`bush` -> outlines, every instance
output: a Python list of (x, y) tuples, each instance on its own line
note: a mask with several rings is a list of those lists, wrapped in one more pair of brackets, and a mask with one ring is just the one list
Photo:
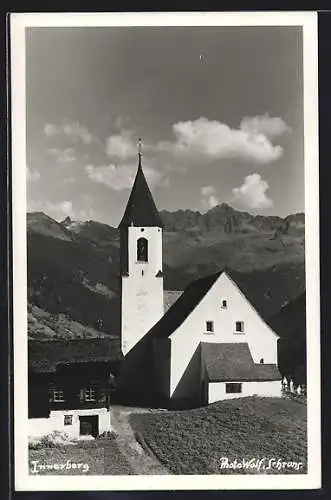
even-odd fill
[(35, 450), (47, 448), (58, 448), (66, 444), (73, 444), (68, 434), (61, 432), (57, 431), (53, 431), (52, 433), (46, 435), (39, 438), (29, 438), (29, 442), (28, 446), (30, 450)]
[(115, 440), (117, 436), (118, 435), (114, 432), (116, 431), (105, 431), (103, 432), (97, 436), (97, 439), (100, 439)]

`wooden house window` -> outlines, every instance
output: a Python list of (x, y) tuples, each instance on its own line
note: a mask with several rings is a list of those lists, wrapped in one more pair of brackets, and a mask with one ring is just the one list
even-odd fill
[(142, 237), (137, 240), (137, 261), (140, 262), (147, 262), (148, 260), (148, 241), (146, 238)]
[(242, 391), (242, 384), (240, 383), (226, 383), (226, 393), (241, 393)]
[(64, 425), (72, 425), (73, 416), (71, 415), (64, 415)]
[(214, 331), (214, 325), (213, 321), (206, 321), (206, 333), (213, 333)]
[(236, 321), (235, 326), (235, 333), (242, 334), (244, 333), (244, 322), (242, 321)]
[(86, 388), (84, 391), (84, 397), (85, 401), (96, 401), (96, 392), (94, 388)]
[(50, 389), (49, 392), (49, 402), (63, 402), (65, 401), (64, 396), (64, 391), (59, 389)]

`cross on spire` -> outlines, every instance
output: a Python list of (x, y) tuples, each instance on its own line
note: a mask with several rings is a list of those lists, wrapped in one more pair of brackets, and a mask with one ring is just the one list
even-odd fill
[(142, 154), (142, 140), (140, 137), (138, 140), (138, 154), (139, 160), (141, 160)]
[(142, 155), (142, 141), (140, 137), (137, 144), (138, 148), (138, 167), (137, 172), (130, 196), (122, 219), (120, 223), (119, 228), (133, 226), (144, 227), (142, 226), (151, 227), (156, 227), (163, 228), (163, 223), (159, 215), (142, 169), (141, 159)]

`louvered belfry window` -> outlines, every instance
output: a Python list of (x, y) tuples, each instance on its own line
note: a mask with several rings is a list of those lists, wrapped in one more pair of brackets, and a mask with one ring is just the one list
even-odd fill
[(148, 260), (148, 241), (146, 238), (142, 237), (137, 240), (137, 261), (142, 262), (147, 262)]

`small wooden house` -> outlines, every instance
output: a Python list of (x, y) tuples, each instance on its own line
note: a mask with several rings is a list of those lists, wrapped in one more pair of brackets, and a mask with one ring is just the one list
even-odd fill
[(96, 436), (111, 429), (110, 422), (109, 405), (116, 388), (116, 378), (118, 374), (122, 357), (119, 339), (94, 339), (35, 341), (29, 340), (29, 371), (28, 375), (29, 399), (29, 437), (41, 436), (56, 430), (65, 432), (74, 437), (86, 434)]

